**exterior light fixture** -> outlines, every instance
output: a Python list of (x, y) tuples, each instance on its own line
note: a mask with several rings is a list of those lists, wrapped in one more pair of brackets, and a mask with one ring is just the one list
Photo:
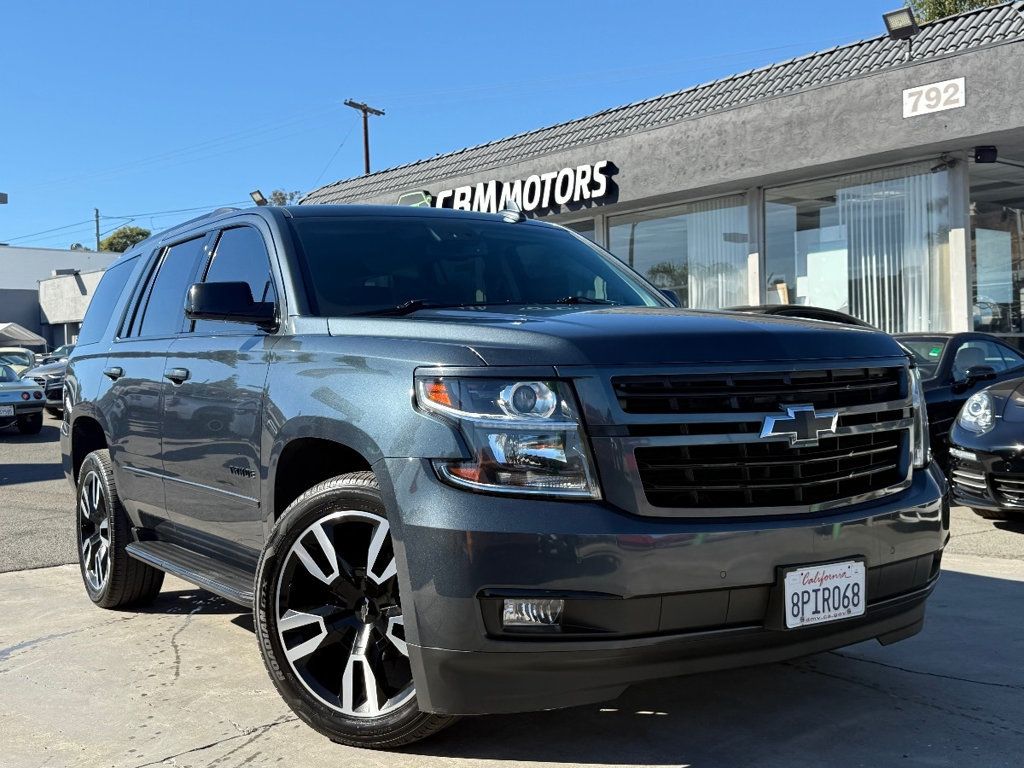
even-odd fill
[(263, 206), (268, 205), (268, 201), (259, 189), (250, 192), (250, 196), (255, 204), (258, 206)]
[(978, 146), (974, 147), (974, 159), (975, 163), (983, 164), (994, 163), (998, 162), (998, 150), (996, 146), (987, 145), (985, 146)]
[(8, 195), (9, 194), (0, 192), (0, 204), (7, 204), (8, 202)]
[(908, 40), (916, 35), (921, 31), (911, 8), (906, 7), (900, 9), (884, 13), (883, 18), (889, 37), (894, 40)]

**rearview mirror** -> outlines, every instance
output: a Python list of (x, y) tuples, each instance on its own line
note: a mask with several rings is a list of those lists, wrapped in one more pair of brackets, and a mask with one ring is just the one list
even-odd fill
[(975, 382), (995, 379), (997, 374), (993, 367), (986, 365), (977, 365), (966, 370), (966, 380), (971, 383)]
[(186, 317), (192, 320), (213, 320), (248, 323), (264, 327), (271, 327), (276, 325), (275, 305), (271, 302), (254, 302), (250, 286), (245, 282), (212, 282), (194, 284), (189, 288), (185, 311)]

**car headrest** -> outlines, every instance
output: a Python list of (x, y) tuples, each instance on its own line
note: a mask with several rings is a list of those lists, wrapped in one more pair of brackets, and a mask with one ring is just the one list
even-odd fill
[(986, 356), (984, 350), (978, 347), (972, 347), (964, 346), (959, 349), (956, 355), (954, 365), (960, 370), (965, 372), (974, 367), (979, 366), (986, 365)]

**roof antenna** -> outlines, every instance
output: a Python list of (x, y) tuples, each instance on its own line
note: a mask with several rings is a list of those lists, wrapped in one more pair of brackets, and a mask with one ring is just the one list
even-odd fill
[(520, 206), (516, 201), (510, 198), (506, 202), (500, 213), (504, 221), (511, 223), (517, 223), (525, 221), (527, 218)]

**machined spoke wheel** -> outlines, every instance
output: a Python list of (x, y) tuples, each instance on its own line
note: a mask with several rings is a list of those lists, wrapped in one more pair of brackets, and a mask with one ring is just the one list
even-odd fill
[(96, 591), (102, 590), (109, 576), (110, 570), (110, 521), (108, 505), (104, 496), (102, 483), (97, 471), (90, 471), (83, 480), (84, 487), (79, 499), (79, 510), (81, 518), (79, 529), (81, 554), (85, 577), (90, 587)]
[(345, 715), (360, 718), (376, 718), (398, 709), (415, 695), (397, 583), (397, 570), (388, 521), (380, 515), (360, 510), (336, 511), (311, 524), (296, 538), (284, 557), (276, 590), (276, 627), (285, 658), (302, 685), (326, 706)]

